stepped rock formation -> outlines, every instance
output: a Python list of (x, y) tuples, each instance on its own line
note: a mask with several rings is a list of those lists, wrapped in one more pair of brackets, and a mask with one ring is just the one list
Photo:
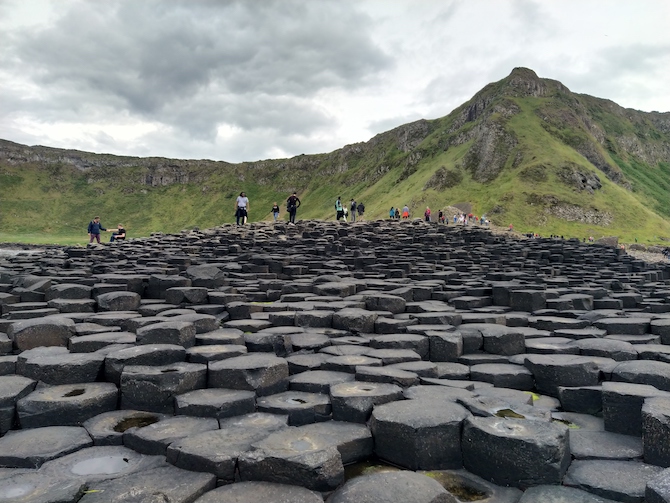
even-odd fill
[(55, 502), (189, 501), (398, 502), (664, 501), (668, 499), (670, 444), (670, 265), (637, 261), (618, 248), (558, 239), (518, 240), (475, 227), (432, 224), (417, 220), (342, 223), (311, 221), (216, 228), (86, 247), (53, 247), (0, 260), (0, 500)]

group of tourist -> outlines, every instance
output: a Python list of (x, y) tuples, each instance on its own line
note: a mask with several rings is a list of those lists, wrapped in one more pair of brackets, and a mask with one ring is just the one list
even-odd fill
[(365, 210), (365, 205), (361, 202), (357, 202), (352, 198), (348, 205), (342, 203), (340, 195), (335, 202), (336, 220), (338, 221), (342, 220), (347, 223), (347, 217), (350, 217), (351, 222), (355, 222), (357, 219), (362, 221)]

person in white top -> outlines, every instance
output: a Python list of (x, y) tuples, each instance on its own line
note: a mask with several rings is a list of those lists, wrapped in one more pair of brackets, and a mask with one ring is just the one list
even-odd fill
[(240, 221), (242, 220), (242, 224), (246, 224), (248, 215), (249, 207), (249, 200), (246, 195), (245, 192), (241, 192), (236, 200), (235, 211), (237, 225), (240, 225)]

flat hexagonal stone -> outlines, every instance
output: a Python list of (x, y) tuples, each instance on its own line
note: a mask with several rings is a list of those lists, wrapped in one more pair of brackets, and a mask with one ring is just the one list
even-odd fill
[(137, 344), (168, 344), (179, 345), (187, 348), (195, 345), (195, 341), (196, 329), (193, 323), (182, 321), (165, 321), (167, 322), (156, 323), (137, 329), (136, 333), (137, 337)]
[(526, 355), (525, 360), (525, 365), (533, 374), (538, 391), (553, 396), (558, 396), (558, 386), (570, 387), (581, 386), (592, 386), (600, 383), (600, 367), (590, 357), (571, 355)]
[(260, 480), (278, 483), (292, 483), (312, 490), (321, 491), (333, 490), (343, 482), (344, 476), (344, 470), (341, 456), (337, 448), (331, 445), (325, 445), (320, 439), (299, 435), (297, 439), (293, 435), (286, 436), (280, 431), (252, 445), (253, 450), (241, 454), (238, 459), (240, 477), (243, 481), (254, 480)]
[(357, 366), (382, 366), (382, 361), (377, 358), (373, 358), (363, 355), (345, 355), (343, 356), (334, 356), (325, 360), (321, 367), (324, 370), (328, 370), (342, 372), (348, 372), (354, 374)]
[(196, 503), (218, 503), (226, 501), (232, 503), (255, 503), (260, 502), (283, 501), (293, 503), (323, 503), (323, 497), (318, 493), (299, 486), (255, 481), (257, 482), (239, 482), (234, 484), (221, 487), (207, 493), (196, 501)]
[(0, 484), (0, 502), (23, 503), (75, 503), (79, 501), (86, 487), (86, 482), (79, 480), (73, 480), (56, 476), (47, 477), (41, 472), (32, 471), (25, 473), (18, 473), (3, 479)]
[(474, 365), (470, 367), (470, 379), (492, 383), (496, 387), (523, 390), (532, 390), (534, 386), (533, 374), (523, 366), (507, 364), (484, 364)]
[(99, 414), (116, 409), (118, 398), (118, 390), (113, 383), (81, 383), (79, 384), (68, 384), (39, 389), (20, 399), (17, 403), (17, 410), (20, 424), (22, 428), (33, 428), (45, 426), (78, 426), (88, 419)]
[(571, 487), (543, 485), (529, 488), (526, 490), (518, 501), (518, 503), (613, 503), (613, 501), (608, 499), (606, 500), (593, 494)]
[(638, 360), (634, 361), (628, 361), (622, 362), (615, 366), (612, 372), (612, 380), (631, 383), (651, 385), (661, 390), (670, 391), (670, 363), (647, 360)]
[(214, 344), (216, 345), (225, 344), (244, 345), (244, 332), (241, 330), (233, 328), (221, 328), (214, 331), (198, 334), (196, 332), (196, 345), (205, 345)]
[(146, 426), (142, 428), (135, 428), (126, 431), (123, 436), (123, 441), (124, 445), (140, 453), (152, 455), (165, 455), (168, 447), (171, 443), (181, 439), (187, 437), (211, 430), (219, 430), (219, 425), (218, 420), (211, 418), (198, 418), (186, 416), (176, 416)]
[(616, 361), (636, 360), (638, 357), (638, 351), (635, 345), (628, 342), (610, 339), (583, 339), (571, 343), (580, 350), (580, 354), (586, 356), (595, 356), (611, 358)]
[(284, 359), (268, 353), (251, 353), (247, 355), (209, 363), (208, 386), (234, 389), (255, 391), (258, 396), (263, 396), (285, 391), (288, 387), (288, 363)]
[(560, 484), (570, 462), (570, 452), (568, 442), (568, 427), (562, 424), (521, 419), (505, 419), (493, 417), (471, 417), (465, 420), (462, 439), (464, 465), (467, 470), (499, 485), (509, 485), (524, 488), (535, 485), (550, 484)]
[(377, 456), (394, 464), (414, 470), (421, 469), (431, 470), (436, 469), (453, 469), (462, 467), (461, 448), (461, 437), (462, 421), (471, 414), (459, 404), (448, 402), (437, 402), (419, 399), (415, 400), (398, 401), (377, 406), (373, 410), (370, 425), (375, 441), (375, 452)]
[(61, 353), (52, 355), (46, 354), (35, 354), (25, 358), (19, 357), (17, 364), (17, 373), (29, 378), (49, 384), (65, 384), (95, 382), (104, 364), (104, 355), (92, 353)]
[(221, 419), (255, 412), (256, 408), (256, 394), (252, 391), (210, 388), (208, 389), (200, 389), (185, 393), (176, 397), (175, 406), (175, 414), (180, 415), (186, 415), (200, 417), (212, 417)]
[(309, 370), (297, 374), (290, 377), (290, 382), (289, 386), (290, 390), (314, 393), (323, 393), (328, 394), (330, 390), (331, 385), (347, 382), (354, 381), (355, 377), (353, 374), (342, 372), (318, 370)]
[(601, 497), (621, 501), (642, 503), (644, 501), (646, 484), (663, 471), (663, 468), (634, 461), (588, 460), (576, 460), (571, 464), (564, 481), (565, 485), (579, 488)]
[(646, 318), (630, 318), (619, 317), (615, 318), (604, 318), (594, 322), (594, 326), (606, 330), (608, 334), (619, 334), (642, 335), (650, 332), (650, 320)]
[(169, 465), (127, 475), (114, 480), (106, 480), (95, 484), (95, 490), (86, 493), (79, 503), (128, 503), (134, 501), (140, 502), (167, 501), (171, 503), (191, 503), (207, 492), (215, 488), (216, 481), (214, 476), (204, 473), (195, 473), (179, 469)]
[(642, 458), (643, 452), (642, 439), (638, 437), (603, 431), (583, 431), (580, 429), (570, 429), (570, 448), (572, 455), (575, 459), (604, 459), (627, 460)]
[(417, 473), (406, 471), (395, 471), (391, 472), (380, 472), (361, 476), (351, 479), (333, 493), (329, 499), (329, 503), (375, 503), (379, 502), (398, 503), (458, 503), (457, 499), (452, 495), (435, 479)]
[(75, 324), (73, 320), (65, 318), (52, 317), (54, 318), (39, 318), (17, 321), (11, 324), (7, 330), (7, 334), (13, 341), (15, 347), (21, 351), (43, 346), (61, 346), (66, 347), (70, 338), (74, 335), (74, 328)]
[(241, 423), (224, 423), (222, 429), (208, 431), (177, 440), (168, 446), (167, 453), (168, 461), (178, 467), (188, 470), (213, 473), (219, 479), (229, 482), (234, 482), (238, 457), (244, 452), (250, 450), (253, 443), (265, 438), (276, 430), (286, 428), (286, 424), (279, 421), (259, 421), (255, 423), (251, 421), (245, 421)]
[(205, 364), (211, 361), (225, 360), (226, 359), (241, 356), (247, 353), (247, 347), (243, 345), (207, 345), (188, 348), (186, 352), (187, 360), (192, 363), (201, 363)]
[(659, 390), (655, 386), (618, 382), (604, 382), (602, 386), (602, 400), (604, 424), (607, 431), (629, 435), (642, 436), (642, 415), (641, 410), (646, 398), (657, 397), (670, 398), (670, 393)]
[(132, 428), (142, 428), (168, 417), (164, 415), (144, 411), (128, 410), (116, 410), (103, 413), (89, 419), (82, 424), (93, 440), (94, 445), (98, 446), (113, 445), (123, 445), (123, 433)]
[(140, 295), (134, 292), (120, 291), (115, 292), (110, 292), (101, 294), (96, 297), (99, 311), (133, 311), (139, 308), (141, 299)]
[(11, 432), (0, 439), (0, 466), (14, 468), (38, 468), (45, 462), (65, 455), (83, 448), (91, 446), (93, 442), (85, 429), (81, 427), (53, 426)]
[(207, 366), (202, 364), (180, 362), (169, 365), (159, 366), (126, 366), (121, 375), (121, 404), (123, 408), (145, 410), (154, 412), (173, 413), (175, 397), (184, 393), (205, 387), (207, 383)]
[(297, 391), (287, 391), (285, 392), (262, 397), (259, 397), (256, 404), (259, 412), (288, 415), (290, 426), (299, 426), (316, 422), (326, 421), (330, 418), (331, 410), (330, 397), (326, 394)]
[(321, 353), (315, 354), (296, 354), (285, 357), (289, 367), (289, 372), (291, 375), (296, 374), (310, 370), (319, 370), (324, 361), (330, 357), (329, 355)]
[(224, 328), (241, 330), (243, 332), (249, 332), (254, 333), (266, 328), (269, 328), (273, 326), (270, 322), (265, 320), (247, 319), (243, 319), (239, 320), (233, 320), (223, 323)]
[(121, 349), (107, 354), (105, 358), (105, 379), (110, 382), (120, 384), (121, 374), (126, 365), (141, 365), (162, 366), (184, 361), (186, 356), (186, 351), (184, 347), (176, 345), (159, 344), (161, 345), (143, 345), (135, 347)]
[(130, 344), (134, 345), (136, 341), (136, 335), (130, 332), (123, 332), (119, 331), (113, 332), (105, 331), (105, 332), (73, 337), (69, 340), (69, 348), (72, 353), (88, 353), (97, 351), (105, 347), (115, 344)]
[(163, 456), (148, 456), (137, 453), (130, 449), (120, 446), (101, 446), (85, 448), (57, 459), (46, 462), (42, 467), (41, 472), (46, 476), (57, 476), (64, 479), (73, 479), (90, 483), (122, 477), (131, 474), (166, 465)]
[(356, 308), (346, 308), (335, 312), (333, 315), (332, 324), (333, 328), (338, 329), (358, 332), (361, 333), (370, 333), (374, 332), (374, 323), (378, 316), (378, 313)]
[(331, 386), (330, 392), (333, 420), (365, 423), (370, 416), (372, 410), (375, 405), (379, 405), (393, 401), (403, 399), (402, 388), (394, 384), (378, 383), (347, 382)]

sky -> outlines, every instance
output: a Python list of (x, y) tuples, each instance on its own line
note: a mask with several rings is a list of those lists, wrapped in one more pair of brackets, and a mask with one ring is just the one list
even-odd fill
[(670, 0), (0, 0), (0, 138), (28, 145), (40, 145), (122, 155), (219, 160), (237, 162), (329, 152), (415, 120), (446, 116), (488, 83), (502, 79), (516, 67), (532, 68), (540, 77), (556, 79), (574, 91), (609, 99), (623, 106), (645, 111), (670, 112)]

